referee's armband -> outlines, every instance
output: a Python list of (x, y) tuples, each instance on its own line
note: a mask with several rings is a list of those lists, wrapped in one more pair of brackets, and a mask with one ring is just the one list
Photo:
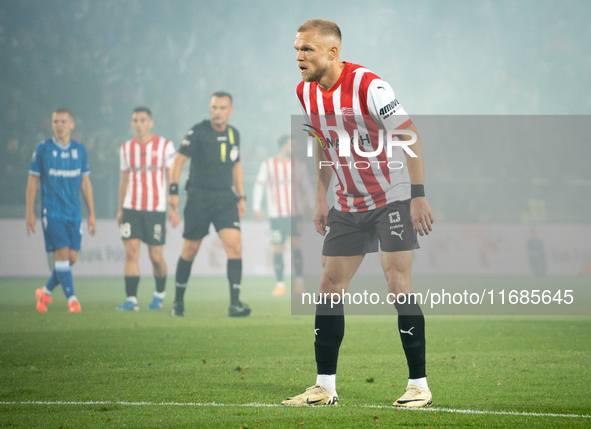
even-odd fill
[(411, 184), (411, 199), (418, 197), (425, 197), (424, 186), (423, 184)]
[(169, 195), (178, 195), (179, 191), (178, 188), (178, 184), (170, 184), (169, 189)]

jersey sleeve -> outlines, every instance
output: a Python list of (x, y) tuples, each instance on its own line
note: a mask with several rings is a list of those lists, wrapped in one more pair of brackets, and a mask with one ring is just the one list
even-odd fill
[(367, 106), (370, 114), (376, 123), (380, 124), (385, 129), (405, 129), (412, 124), (410, 118), (396, 98), (393, 90), (389, 84), (381, 79), (375, 79), (369, 84), (367, 99)]
[(259, 211), (261, 210), (264, 191), (265, 186), (267, 182), (268, 177), (267, 162), (263, 161), (261, 165), (257, 174), (253, 191), (253, 211)]
[(195, 132), (195, 126), (189, 130), (181, 142), (178, 152), (190, 158), (194, 150), (197, 145), (197, 136)]
[(172, 141), (167, 141), (164, 152), (165, 166), (168, 169), (172, 166), (176, 152), (174, 145)]
[(38, 144), (35, 149), (33, 153), (30, 165), (29, 172), (30, 175), (39, 176), (41, 175), (41, 167), (40, 169), (41, 162), (40, 158), (42, 157), (41, 152), (42, 144)]
[(124, 173), (129, 172), (130, 168), (125, 155), (125, 144), (123, 144), (120, 148), (120, 156), (119, 154), (120, 160), (120, 171)]
[(239, 131), (234, 128), (228, 125), (228, 136), (230, 144), (230, 158), (233, 163), (240, 162), (240, 136)]
[(81, 168), (81, 175), (84, 176), (90, 175), (90, 171), (87, 152), (85, 146), (81, 145), (80, 144), (79, 152), (80, 150)]

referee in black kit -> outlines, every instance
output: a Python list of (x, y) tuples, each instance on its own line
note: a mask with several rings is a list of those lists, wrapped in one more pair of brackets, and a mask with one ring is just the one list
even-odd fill
[(184, 212), (184, 241), (176, 272), (176, 292), (172, 312), (172, 316), (184, 316), (184, 294), (191, 271), (192, 264), (198, 252), (202, 239), (208, 234), (210, 223), (214, 224), (221, 240), (228, 259), (227, 264), (227, 273), (230, 289), (230, 305), (228, 311), (229, 317), (241, 317), (250, 315), (250, 308), (239, 300), (242, 270), (242, 255), (240, 221), (247, 211), (244, 193), (243, 174), (239, 153), (239, 132), (227, 123), (233, 111), (232, 97), (228, 92), (218, 91), (210, 97), (210, 119), (202, 121), (190, 129), (183, 140), (174, 160), (171, 170), (171, 182), (168, 201), (173, 210), (177, 210), (179, 205), (178, 184), (183, 164), (191, 157), (190, 173), (186, 186), (188, 199)]

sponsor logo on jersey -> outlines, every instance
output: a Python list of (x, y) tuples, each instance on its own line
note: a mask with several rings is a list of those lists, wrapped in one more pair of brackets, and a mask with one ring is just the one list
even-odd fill
[(342, 115), (349, 116), (354, 116), (355, 114), (355, 112), (353, 108), (351, 107), (341, 107), (341, 109)]
[(227, 141), (227, 136), (218, 136), (217, 139), (217, 141)]
[(379, 114), (385, 118), (389, 116), (397, 110), (398, 110), (398, 107), (400, 104), (397, 99), (395, 99), (389, 103), (381, 108), (379, 112)]
[(73, 177), (77, 177), (81, 175), (81, 169), (67, 170), (62, 170), (58, 169), (50, 168), (48, 172), (49, 176), (62, 177), (69, 178)]

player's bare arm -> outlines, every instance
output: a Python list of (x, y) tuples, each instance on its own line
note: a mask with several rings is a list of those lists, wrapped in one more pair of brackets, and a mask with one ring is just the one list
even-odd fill
[(91, 181), (88, 175), (82, 177), (81, 186), (81, 190), (89, 213), (88, 218), (88, 230), (91, 236), (93, 236), (96, 234), (97, 228), (94, 205), (93, 192)]
[[(411, 206), (410, 210), (412, 222), (414, 227), (420, 236), (427, 235), (432, 231), (432, 226), (434, 219), (431, 209), (425, 197), (417, 197), (411, 199)], [(406, 161), (411, 185), (419, 184), (424, 185), (425, 178), (422, 145), (420, 137), (413, 123), (406, 129), (414, 132), (417, 137), (417, 141), (410, 147), (417, 157), (412, 157), (405, 152)], [(403, 140), (410, 140), (412, 136), (403, 135), (399, 137)]]
[(26, 192), (26, 223), (27, 233), (30, 237), (31, 232), (35, 233), (35, 228), (36, 218), (34, 212), (34, 205), (36, 197), (38, 182), (39, 184), (39, 177), (34, 175), (29, 175)]
[(129, 175), (129, 172), (121, 172), (121, 175), (118, 190), (118, 210), (116, 218), (117, 224), (119, 226), (121, 225), (123, 214), (123, 205), (126, 193)]
[[(176, 228), (180, 222), (180, 215), (177, 210), (172, 208), (172, 206), (170, 206), (168, 215), (168, 219), (170, 223), (173, 228)], [(172, 178), (171, 169), (169, 168), (166, 173), (167, 175), (167, 179), (169, 184), (172, 183)]]
[(234, 164), (232, 172), (233, 174), (233, 185), (236, 193), (239, 198), (237, 205), (238, 209), (239, 217), (243, 218), (247, 211), (246, 200), (245, 202), (244, 193), (243, 171), (240, 160)]
[[(177, 152), (173, 161), (173, 163), (170, 169), (170, 185), (175, 184), (178, 186), (180, 179), (182, 167), (189, 157), (183, 154)], [(177, 211), (179, 204), (180, 199), (178, 194), (174, 195), (168, 194), (168, 203), (173, 211)]]
[[(333, 173), (332, 168), (326, 167), (316, 169), (316, 201), (313, 219), (316, 231), (320, 234), (324, 236), (329, 210), (330, 209), (326, 201), (326, 197)], [(320, 161), (328, 161), (323, 151), (319, 147), (315, 152), (316, 166), (322, 165)]]

